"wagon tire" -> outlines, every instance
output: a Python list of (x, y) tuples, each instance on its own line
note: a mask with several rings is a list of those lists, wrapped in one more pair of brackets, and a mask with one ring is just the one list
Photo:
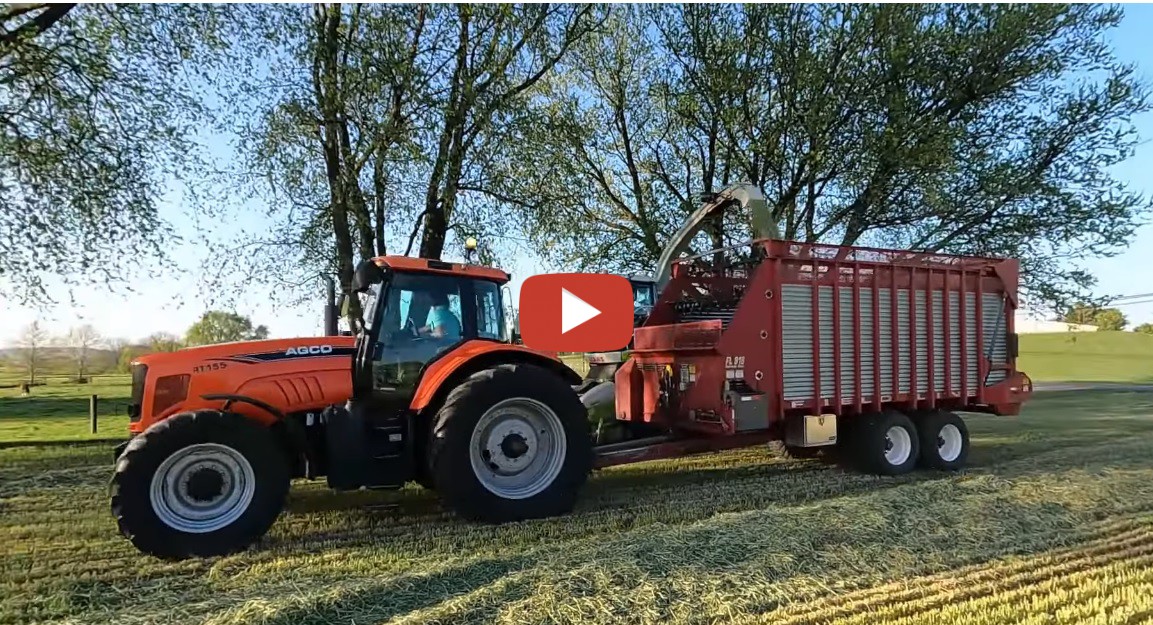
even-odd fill
[(917, 422), (921, 449), (919, 466), (928, 469), (946, 471), (957, 471), (965, 466), (970, 448), (970, 439), (966, 424), (962, 418), (955, 413), (944, 411), (930, 411), (921, 415)]
[(291, 479), (291, 466), (287, 455), (269, 429), (241, 415), (210, 410), (180, 413), (161, 421), (132, 439), (117, 460), (110, 486), (111, 511), (121, 533), (141, 552), (166, 560), (227, 555), (247, 549), (267, 532), (284, 507)]
[(917, 467), (920, 449), (920, 441), (917, 427), (911, 418), (900, 412), (893, 410), (887, 410), (882, 412), (865, 415), (852, 428), (851, 443), (852, 459), (857, 468), (867, 473), (890, 476), (902, 475), (908, 473)]
[(504, 364), (476, 372), (451, 391), (436, 415), (428, 450), (432, 476), (444, 505), (469, 521), (498, 523), (556, 516), (570, 512), (592, 468), (593, 450), (585, 408), (569, 384), (556, 373), (530, 364)]

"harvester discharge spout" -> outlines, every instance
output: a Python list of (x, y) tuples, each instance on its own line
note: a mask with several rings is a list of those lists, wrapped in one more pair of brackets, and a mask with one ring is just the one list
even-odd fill
[[(734, 184), (711, 196), (697, 209), (687, 217), (685, 222), (671, 238), (663, 249), (653, 273), (655, 297), (659, 298), (665, 286), (671, 280), (673, 264), (689, 250), (695, 237), (713, 220), (723, 216), (727, 209), (739, 208), (747, 211), (753, 240), (780, 239), (779, 231), (768, 204), (759, 188), (751, 184)], [(612, 431), (611, 427), (606, 428), (615, 418), (615, 394), (614, 381), (610, 378), (597, 383), (593, 380), (587, 380), (582, 386), (581, 399), (587, 409), (595, 432)], [(610, 371), (615, 371), (625, 357), (622, 353), (617, 356)], [(598, 436), (598, 443), (612, 443), (612, 435)], [(589, 359), (591, 365), (595, 360)]]

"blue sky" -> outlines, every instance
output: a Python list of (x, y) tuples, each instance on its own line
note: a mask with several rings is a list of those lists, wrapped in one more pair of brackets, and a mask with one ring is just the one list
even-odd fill
[[(21, 307), (0, 297), (0, 343), (8, 344), (26, 324), (40, 318), (55, 333), (64, 334), (70, 326), (91, 322), (103, 336), (138, 339), (160, 330), (180, 334), (211, 306), (201, 291), (199, 265), (209, 254), (220, 253), (220, 245), (238, 230), (259, 231), (264, 223), (258, 210), (248, 211), (227, 222), (211, 222), (191, 216), (192, 212), (183, 202), (179, 189), (173, 189), (161, 208), (164, 217), (172, 222), (187, 240), (170, 248), (168, 260), (154, 267), (143, 268), (133, 277), (135, 293), (101, 287), (74, 290), (71, 304), (66, 294), (59, 298), (63, 303), (43, 309)], [(1119, 295), (1153, 292), (1153, 225), (1142, 226), (1126, 251), (1111, 258), (1085, 260), (1083, 266), (1098, 278), (1098, 294)], [(235, 304), (236, 311), (251, 317), (255, 323), (267, 325), (274, 338), (318, 334), (321, 328), (319, 292), (315, 305), (286, 308), (268, 303), (266, 290), (255, 284)], [(1122, 25), (1110, 34), (1119, 58), (1137, 65), (1143, 80), (1153, 82), (1153, 5), (1128, 4)], [(1115, 168), (1116, 175), (1138, 191), (1153, 195), (1153, 113), (1135, 120), (1142, 142), (1135, 157)], [(546, 266), (527, 244), (506, 238), (502, 241), (504, 269), (513, 274), (512, 294), (518, 297), (520, 281), (530, 275), (564, 268)], [(1153, 322), (1153, 303), (1123, 306), (1132, 324)], [(227, 150), (220, 149), (217, 156), (227, 159)]]

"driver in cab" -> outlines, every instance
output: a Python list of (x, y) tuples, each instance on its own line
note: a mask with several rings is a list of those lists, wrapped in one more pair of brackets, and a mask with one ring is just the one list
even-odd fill
[(460, 321), (450, 309), (447, 295), (442, 292), (432, 292), (427, 295), (430, 302), (430, 307), (425, 326), (418, 329), (418, 333), (422, 336), (451, 341), (461, 339), (462, 329)]

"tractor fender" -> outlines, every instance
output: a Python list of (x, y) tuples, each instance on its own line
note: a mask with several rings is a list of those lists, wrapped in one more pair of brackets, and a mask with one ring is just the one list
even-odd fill
[(258, 399), (237, 394), (203, 394), (200, 398), (207, 401), (226, 401), (222, 411), (227, 413), (232, 403), (239, 403), (248, 404), (265, 412), (276, 421), (282, 421), (285, 416), (283, 412), (268, 403)]
[(534, 364), (557, 374), (571, 386), (579, 385), (582, 380), (580, 375), (552, 355), (518, 345), (492, 341), (474, 340), (465, 343), (444, 356), (432, 362), (424, 372), (409, 406), (414, 413), (419, 413), (429, 407), (439, 405), (451, 390), (466, 378), (476, 372), (496, 365), (516, 363)]
[[(206, 401), (225, 401), (220, 411), (225, 413), (229, 412), (233, 404), (246, 404), (255, 408), (267, 415), (268, 419), (256, 419), (257, 422), (268, 427), (275, 435), (283, 449), (292, 456), (299, 455), (308, 455), (309, 449), (305, 433), (301, 428), (299, 423), (286, 417), (282, 411), (268, 403), (259, 399), (238, 394), (202, 394), (200, 398)], [(242, 415), (250, 418), (250, 415)]]

